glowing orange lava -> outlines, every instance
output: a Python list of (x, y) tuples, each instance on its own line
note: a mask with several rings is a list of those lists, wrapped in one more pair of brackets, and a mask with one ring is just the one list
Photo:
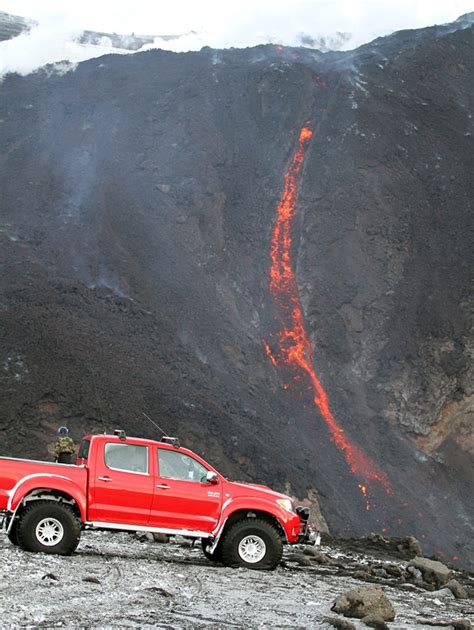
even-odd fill
[[(292, 235), (292, 225), (306, 150), (314, 133), (309, 126), (304, 126), (299, 133), (298, 145), (284, 176), (284, 187), (277, 209), (277, 216), (272, 232), (270, 254), (271, 260), (269, 289), (279, 309), (282, 327), (277, 333), (278, 353), (273, 352), (267, 342), (263, 342), (266, 353), (275, 366), (284, 365), (292, 370), (293, 378), (299, 378), (302, 372), (308, 376), (314, 403), (319, 410), (328, 427), (332, 441), (342, 453), (352, 473), (364, 482), (358, 485), (360, 490), (366, 499), (369, 482), (378, 482), (389, 495), (393, 493), (387, 477), (357, 445), (353, 444), (332, 415), (328, 397), (317, 376), (312, 363), (313, 350), (304, 326), (304, 318), (291, 257)], [(367, 500), (365, 509), (371, 509)]]

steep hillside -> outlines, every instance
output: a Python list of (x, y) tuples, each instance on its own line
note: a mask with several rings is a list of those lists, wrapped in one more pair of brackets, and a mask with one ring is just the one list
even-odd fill
[[(319, 502), (332, 532), (360, 535), (377, 529), (398, 535), (412, 533), (424, 540), (423, 546), (465, 563), (474, 562), (472, 485), (474, 452), (469, 277), (472, 269), (473, 73), (474, 56), (472, 15), (451, 26), (400, 33), (345, 54), (273, 47), (180, 54), (159, 51), (94, 59), (63, 75), (51, 67), (27, 77), (8, 75), (3, 81), (0, 102), (1, 278), (0, 282), (2, 387), (0, 422), (3, 454), (45, 457), (57, 426), (66, 422), (76, 438), (86, 431), (120, 427), (134, 434), (155, 435), (142, 410), (232, 476), (266, 482)], [(268, 283), (272, 263), (288, 272), (278, 294)], [(271, 240), (278, 238), (278, 219), (289, 237), (271, 257)]]

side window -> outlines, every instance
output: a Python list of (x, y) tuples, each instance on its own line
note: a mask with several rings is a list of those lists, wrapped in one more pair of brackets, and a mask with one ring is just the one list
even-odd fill
[(118, 470), (122, 470), (131, 472), (148, 473), (148, 447), (129, 444), (107, 443), (105, 446), (105, 463), (107, 467)]
[(175, 451), (158, 448), (158, 457), (159, 473), (160, 477), (193, 482), (204, 482), (208, 471), (207, 469), (193, 458), (185, 454)]

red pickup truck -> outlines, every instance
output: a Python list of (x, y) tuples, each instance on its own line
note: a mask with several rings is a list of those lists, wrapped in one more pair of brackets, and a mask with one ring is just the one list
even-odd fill
[(291, 499), (264, 486), (229, 481), (195, 453), (180, 446), (177, 438), (165, 438), (160, 442), (138, 438), (127, 437), (122, 430), (113, 435), (88, 435), (82, 439), (75, 465), (60, 464), (10, 458), (0, 458), (0, 511), (3, 515), (3, 526), (11, 542), (28, 551), (62, 554), (70, 554), (76, 549), (83, 529), (93, 529), (154, 532), (200, 539), (206, 558), (232, 566), (242, 566), (254, 569), (273, 569), (280, 563), (284, 543), (314, 542), (315, 536), (308, 525), (309, 509), (295, 506)]

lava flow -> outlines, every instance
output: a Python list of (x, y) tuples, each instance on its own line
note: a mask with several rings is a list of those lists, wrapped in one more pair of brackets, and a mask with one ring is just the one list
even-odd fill
[[(269, 288), (277, 306), (282, 327), (276, 334), (278, 342), (278, 352), (274, 353), (267, 342), (263, 341), (265, 350), (275, 367), (285, 366), (290, 369), (294, 379), (299, 379), (302, 371), (308, 376), (314, 402), (328, 427), (332, 441), (342, 453), (352, 473), (360, 479), (359, 489), (366, 499), (370, 482), (376, 482), (381, 485), (387, 494), (392, 494), (391, 486), (387, 477), (357, 445), (353, 444), (332, 415), (328, 397), (317, 376), (312, 363), (313, 350), (304, 326), (304, 317), (291, 258), (292, 234), (292, 226), (305, 154), (313, 133), (309, 126), (304, 126), (300, 131), (297, 148), (284, 177), (284, 187), (277, 209), (277, 217), (272, 231), (270, 257), (271, 261)], [(370, 510), (370, 505), (367, 500), (366, 507)]]

